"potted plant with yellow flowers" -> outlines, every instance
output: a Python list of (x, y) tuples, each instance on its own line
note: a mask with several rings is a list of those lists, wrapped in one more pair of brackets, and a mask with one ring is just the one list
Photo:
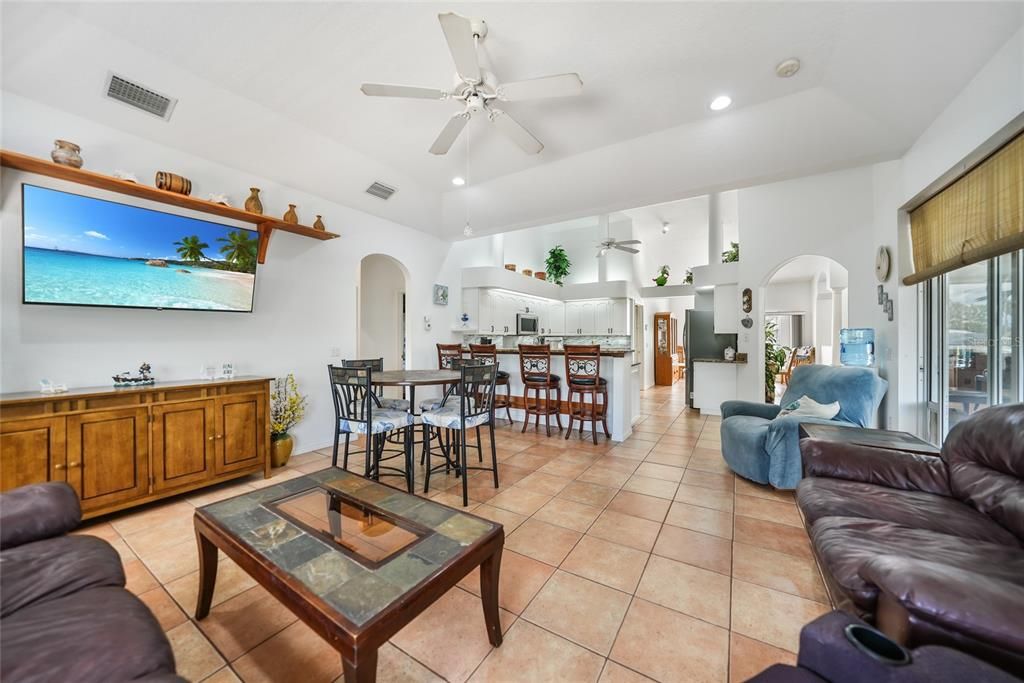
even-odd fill
[(288, 431), (303, 418), (306, 405), (306, 397), (299, 393), (297, 383), (293, 375), (289, 373), (286, 377), (275, 379), (272, 384), (271, 397), (271, 463), (273, 467), (280, 467), (287, 464), (293, 449), (293, 441)]

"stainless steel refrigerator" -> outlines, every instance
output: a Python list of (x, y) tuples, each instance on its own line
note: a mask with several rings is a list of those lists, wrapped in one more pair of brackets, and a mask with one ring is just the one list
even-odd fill
[(695, 359), (717, 359), (724, 358), (724, 352), (727, 346), (737, 349), (738, 338), (737, 334), (715, 334), (714, 329), (714, 313), (710, 310), (700, 310), (692, 309), (686, 311), (685, 325), (683, 333), (683, 343), (686, 355), (686, 402), (688, 406), (692, 404), (693, 382), (693, 363)]

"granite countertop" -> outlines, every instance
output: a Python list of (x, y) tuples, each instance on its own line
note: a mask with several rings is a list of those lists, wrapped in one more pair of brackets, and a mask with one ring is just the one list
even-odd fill
[(723, 358), (692, 358), (692, 362), (712, 363), (731, 364), (745, 364), (748, 362), (745, 360), (726, 360)]
[[(604, 357), (623, 358), (627, 354), (633, 353), (633, 349), (602, 349), (600, 355)], [(511, 355), (519, 355), (519, 348), (497, 348), (496, 351), (498, 354)], [(562, 356), (565, 352), (561, 349), (551, 349), (551, 356)], [(463, 346), (464, 351), (469, 352), (468, 346)]]

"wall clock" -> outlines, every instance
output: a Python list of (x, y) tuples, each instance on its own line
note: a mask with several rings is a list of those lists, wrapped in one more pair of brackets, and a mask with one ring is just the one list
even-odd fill
[(885, 282), (888, 278), (891, 267), (891, 261), (889, 249), (883, 245), (878, 248), (875, 261), (875, 273), (879, 282)]

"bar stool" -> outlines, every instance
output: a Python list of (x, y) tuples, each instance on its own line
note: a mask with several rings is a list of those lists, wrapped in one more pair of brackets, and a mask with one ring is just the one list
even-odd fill
[[(445, 344), (437, 343), (438, 370), (447, 370), (452, 369), (452, 358), (463, 358), (463, 349), (461, 344)], [(419, 407), (421, 411), (427, 411), (436, 409), (441, 404), (443, 397), (453, 385), (445, 383), (442, 387), (442, 397), (427, 398), (420, 401)]]
[[(593, 442), (597, 444), (597, 421), (601, 422), (606, 437), (611, 437), (606, 420), (608, 401), (607, 381), (600, 374), (600, 345), (566, 345), (564, 349), (566, 370), (567, 398), (569, 405), (569, 425), (564, 438), (568, 439), (572, 431), (574, 418), (580, 421), (580, 433), (582, 434), (584, 422), (591, 421)], [(573, 393), (578, 394), (579, 400), (578, 408), (573, 405)], [(585, 399), (586, 395), (590, 396), (589, 410)], [(598, 403), (599, 394), (602, 400)]]
[[(496, 411), (505, 408), (509, 422), (513, 423), (510, 412), (511, 401), (510, 374), (502, 370), (498, 370), (496, 378), (496, 387), (505, 386), (505, 391), (504, 395), (496, 393), (494, 406)], [(497, 349), (495, 344), (469, 344), (470, 358), (485, 360), (498, 366)]]
[[(561, 396), (560, 377), (551, 373), (551, 357), (550, 346), (546, 344), (540, 345), (519, 344), (519, 348), (521, 379), (524, 386), (524, 408), (526, 416), (524, 422), (523, 433), (527, 428), (532, 414), (536, 416), (535, 426), (539, 428), (540, 415), (544, 414), (547, 436), (550, 436), (550, 415), (555, 414), (559, 431), (563, 429), (560, 418), (560, 400)], [(529, 398), (529, 391), (534, 390), (535, 401), (531, 406)], [(555, 392), (555, 402), (553, 405), (550, 398), (552, 388)], [(541, 405), (540, 391), (544, 391), (545, 399)]]

